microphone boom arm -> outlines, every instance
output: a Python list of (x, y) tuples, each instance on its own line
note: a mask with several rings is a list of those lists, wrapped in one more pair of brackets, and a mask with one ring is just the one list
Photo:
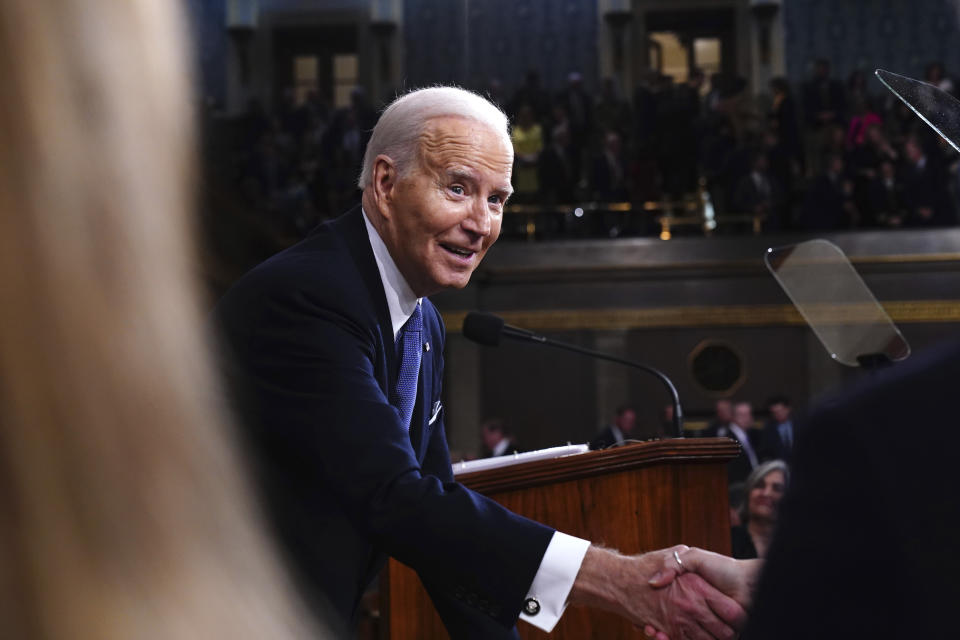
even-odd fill
[(516, 339), (532, 341), (559, 349), (590, 356), (646, 371), (659, 379), (666, 388), (670, 395), (673, 407), (673, 428), (675, 437), (682, 437), (683, 416), (678, 393), (673, 383), (664, 373), (653, 367), (612, 355), (571, 344), (552, 340), (544, 336), (504, 324), (503, 335)]
[(671, 397), (673, 409), (673, 427), (675, 437), (682, 437), (683, 414), (677, 391), (671, 380), (662, 372), (655, 368), (620, 357), (562, 342), (552, 340), (529, 330), (505, 324), (503, 319), (493, 314), (485, 312), (469, 312), (464, 320), (462, 329), (464, 337), (485, 346), (499, 346), (501, 336), (523, 341), (528, 341), (613, 362), (642, 370), (657, 377), (667, 389)]

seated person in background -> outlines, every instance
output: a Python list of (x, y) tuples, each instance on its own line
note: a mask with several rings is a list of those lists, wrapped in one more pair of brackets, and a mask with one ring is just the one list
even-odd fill
[(534, 113), (530, 105), (522, 105), (519, 111), (517, 120), (511, 131), (511, 139), (514, 150), (514, 161), (513, 182), (515, 190), (514, 201), (520, 201), (526, 198), (532, 198), (538, 191), (538, 166), (540, 155), (543, 149), (543, 134), (541, 125), (534, 120)]
[(897, 179), (895, 166), (893, 162), (885, 160), (879, 164), (878, 176), (871, 181), (868, 186), (867, 202), (869, 207), (868, 216), (879, 226), (896, 228), (903, 225), (906, 214), (906, 204), (903, 194), (903, 186)]
[(795, 431), (791, 413), (790, 400), (784, 396), (774, 396), (768, 400), (767, 405), (770, 416), (761, 433), (759, 454), (762, 461), (780, 459), (789, 460), (795, 438)]
[(594, 198), (601, 202), (619, 202), (629, 199), (626, 181), (626, 164), (619, 134), (613, 131), (607, 131), (603, 138), (603, 146), (599, 153), (594, 157), (591, 178), (591, 189)]
[(789, 472), (786, 463), (780, 460), (772, 460), (757, 467), (750, 475), (745, 483), (746, 499), (741, 505), (739, 517), (740, 525), (731, 527), (732, 557), (739, 559), (764, 558), (771, 541), (777, 520), (779, 504), (789, 480)]
[(715, 437), (721, 427), (727, 427), (733, 419), (733, 406), (731, 400), (727, 399), (718, 399), (715, 404), (715, 415), (706, 428), (701, 431), (700, 435), (704, 437)]
[(784, 225), (781, 216), (781, 208), (783, 196), (782, 187), (770, 172), (768, 155), (762, 150), (755, 150), (751, 152), (750, 171), (740, 179), (736, 186), (734, 194), (734, 208), (739, 213), (761, 217), (767, 229), (780, 229)]
[(956, 224), (956, 216), (951, 205), (947, 188), (946, 173), (936, 157), (927, 153), (919, 139), (909, 135), (904, 144), (904, 164), (901, 179), (903, 185), (902, 196), (906, 211), (902, 226), (913, 227), (944, 226)]
[(576, 185), (574, 173), (575, 163), (571, 153), (569, 127), (565, 124), (558, 124), (551, 129), (549, 145), (544, 149), (540, 155), (538, 179), (540, 191), (539, 198), (544, 205), (569, 204), (575, 200), (574, 192)]
[(634, 409), (626, 404), (617, 408), (615, 417), (613, 423), (604, 428), (589, 444), (590, 450), (596, 450), (605, 449), (615, 445), (622, 445), (625, 441), (635, 429), (636, 425), (636, 414)]
[(742, 446), (739, 456), (728, 463), (728, 483), (743, 482), (759, 462), (756, 452), (759, 445), (759, 435), (758, 430), (754, 428), (754, 419), (750, 402), (740, 401), (733, 406), (733, 416), (730, 424), (718, 426), (715, 431), (709, 426), (703, 433), (703, 437), (728, 437), (737, 441)]
[(481, 435), (483, 443), (483, 450), (482, 457), (493, 457), (511, 455), (518, 452), (518, 448), (514, 445), (512, 436), (508, 434), (502, 420), (498, 419), (492, 419), (484, 422), (481, 426)]
[(833, 152), (827, 154), (824, 164), (824, 171), (815, 177), (809, 186), (797, 225), (802, 229), (810, 231), (825, 231), (855, 227), (859, 216), (853, 200), (853, 186), (846, 174), (843, 156), (839, 153)]
[(730, 527), (738, 527), (743, 524), (741, 513), (745, 503), (745, 483), (739, 482), (729, 484), (728, 489), (728, 502), (730, 514)]

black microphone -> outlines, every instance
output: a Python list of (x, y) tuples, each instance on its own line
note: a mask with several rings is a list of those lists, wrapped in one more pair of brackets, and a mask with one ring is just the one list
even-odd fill
[(485, 346), (499, 346), (501, 337), (537, 343), (574, 352), (640, 369), (657, 377), (664, 385), (670, 394), (674, 410), (673, 421), (675, 437), (682, 437), (683, 416), (678, 394), (672, 382), (664, 373), (650, 366), (601, 352), (587, 349), (571, 344), (553, 340), (528, 330), (505, 324), (504, 320), (498, 316), (484, 312), (469, 312), (465, 318), (462, 329), (463, 337)]
[(530, 331), (505, 324), (503, 319), (493, 314), (482, 312), (469, 312), (465, 318), (462, 329), (464, 336), (473, 341), (485, 346), (499, 346), (501, 335), (520, 340), (528, 340), (543, 343), (549, 341), (544, 336), (540, 336)]

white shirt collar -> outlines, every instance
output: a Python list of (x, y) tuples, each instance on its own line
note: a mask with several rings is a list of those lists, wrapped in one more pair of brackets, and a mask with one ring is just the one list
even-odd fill
[(497, 457), (503, 454), (509, 446), (510, 442), (507, 438), (502, 438), (492, 450), (492, 457)]
[(744, 429), (734, 422), (729, 423), (730, 430), (734, 433), (736, 438), (740, 443), (750, 460), (752, 468), (755, 468), (759, 463), (756, 454)]
[(622, 431), (614, 424), (610, 425), (611, 432), (617, 444), (623, 444), (625, 440)]
[(387, 247), (377, 231), (370, 221), (365, 211), (361, 209), (372, 249), (383, 286), (389, 311), (395, 340), (402, 327), (412, 315), (416, 306), (421, 300), (415, 294), (397, 267)]

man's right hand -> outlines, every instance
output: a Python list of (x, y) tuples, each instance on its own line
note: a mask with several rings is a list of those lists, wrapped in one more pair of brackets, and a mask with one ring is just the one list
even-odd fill
[(691, 573), (679, 576), (664, 588), (667, 581), (663, 579), (655, 586), (649, 581), (657, 574), (663, 574), (663, 569), (675, 551), (685, 551), (686, 547), (681, 546), (634, 556), (625, 556), (615, 552), (591, 546), (587, 553), (570, 594), (570, 603), (595, 607), (618, 613), (640, 627), (650, 625), (673, 640), (701, 640), (734, 638), (746, 621), (746, 611), (737, 602), (714, 588), (698, 575)]

